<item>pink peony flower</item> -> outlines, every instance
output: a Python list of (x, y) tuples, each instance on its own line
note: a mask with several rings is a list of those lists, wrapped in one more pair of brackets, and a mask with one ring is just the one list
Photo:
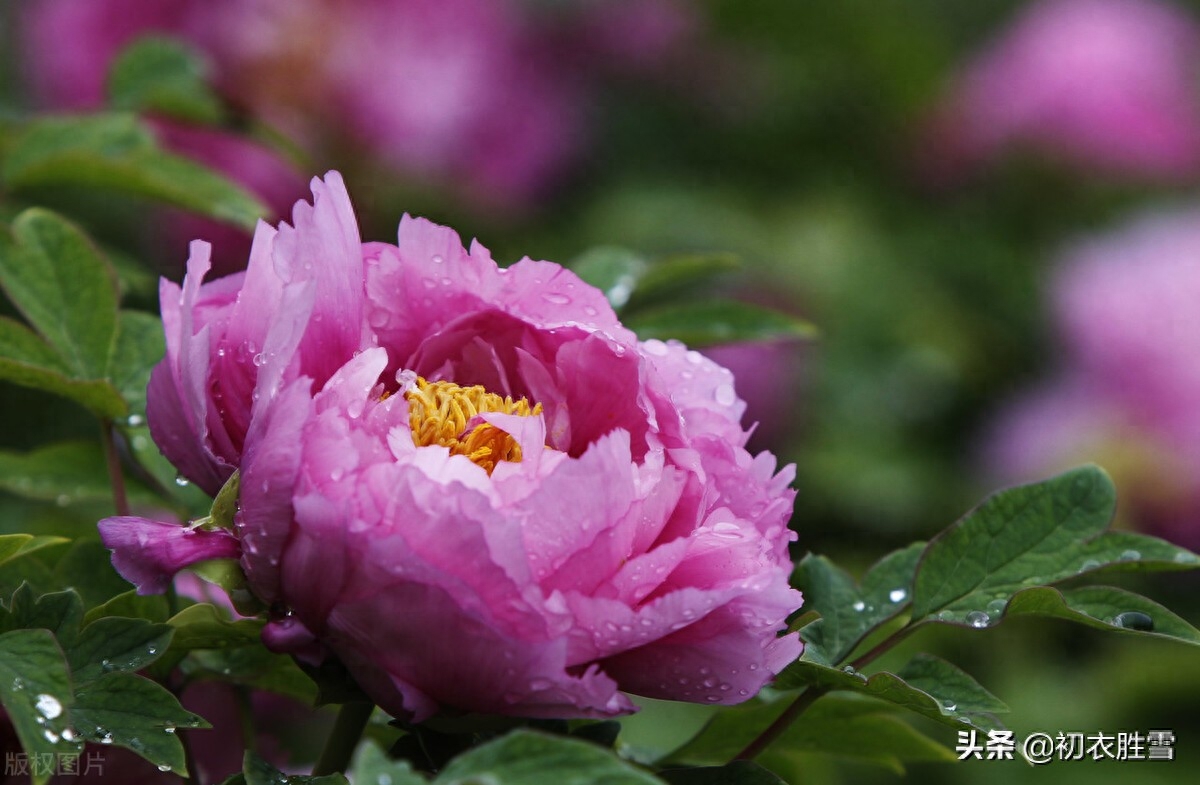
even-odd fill
[[(453, 230), (404, 216), (396, 245), (360, 242), (342, 180), (334, 173), (313, 183), (314, 203), (297, 205), (292, 226), (259, 227), (246, 274), (203, 284), (209, 249), (194, 243), (183, 288), (162, 284), (168, 354), (151, 378), (149, 414), (153, 437), (181, 471), (211, 492), (237, 467), (241, 474), (237, 534), (248, 582), (261, 601), (285, 610), (263, 632), (269, 646), (307, 657), (322, 650), (338, 655), (376, 702), (392, 713), (421, 722), (442, 707), (521, 716), (609, 716), (634, 709), (620, 690), (648, 696), (728, 704), (744, 701), (802, 651), (797, 634), (778, 635), (801, 596), (788, 586), (792, 466), (777, 472), (773, 455), (747, 453), (740, 402), (730, 372), (677, 342), (640, 341), (617, 320), (603, 295), (558, 265), (526, 259), (501, 270), (477, 241), (466, 250)], [(158, 548), (116, 533), (131, 523), (110, 518), (101, 530), (119, 568)]]
[(1200, 544), (1200, 529), (1194, 525), (1192, 512), (1200, 501), (1200, 324), (1195, 303), (1200, 297), (1200, 210), (1146, 215), (1110, 233), (1079, 241), (1065, 252), (1054, 280), (1054, 307), (1066, 350), (1063, 373), (1040, 390), (1016, 400), (997, 419), (986, 441), (991, 474), (1006, 480), (1028, 480), (1086, 460), (1100, 461), (1114, 472), (1123, 493), (1123, 508), (1133, 523), (1189, 545)]
[(1200, 108), (1194, 75), (1200, 63), (1200, 27), (1183, 11), (1157, 0), (1043, 0), (1031, 3), (1014, 24), (965, 67), (935, 116), (927, 158), (936, 175), (956, 177), (1016, 146), (1029, 147), (1078, 169), (1170, 180), (1196, 176), (1200, 160)]

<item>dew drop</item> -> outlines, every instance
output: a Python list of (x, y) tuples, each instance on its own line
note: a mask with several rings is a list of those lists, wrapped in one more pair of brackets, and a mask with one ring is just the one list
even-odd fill
[(264, 353), (259, 353), (254, 356), (252, 361), (255, 366), (259, 367), (263, 366), (266, 362), (266, 357)]
[(948, 699), (940, 701), (940, 708), (943, 713), (953, 713), (957, 708), (957, 704), (951, 700)]
[(65, 507), (69, 505), (71, 501), (71, 497), (66, 494), (58, 494), (55, 499), (55, 504), (60, 507)]
[(1179, 563), (1194, 563), (1198, 560), (1196, 555), (1187, 551), (1179, 551), (1173, 558), (1174, 562)]
[(583, 308), (584, 314), (590, 317), (594, 317), (599, 314), (595, 307), (588, 305)]
[(432, 262), (439, 265), (444, 263), (444, 257), (440, 255), (434, 255), (432, 258)]
[(156, 767), (161, 772), (167, 772), (171, 770), (171, 766), (164, 764)]
[(719, 405), (726, 406), (732, 406), (737, 400), (735, 391), (731, 384), (726, 383), (718, 386), (714, 393), (714, 399)]
[(190, 481), (181, 475), (177, 475), (175, 479), (175, 484), (180, 487), (186, 487), (190, 485)]
[(99, 736), (99, 743), (106, 745), (111, 745), (113, 742), (113, 733), (100, 729), (96, 729)]
[(68, 727), (63, 730), (61, 736), (64, 741), (71, 742), (75, 741), (77, 738), (77, 734), (74, 729)]
[(989, 615), (985, 612), (981, 611), (970, 611), (965, 618), (966, 622), (971, 626), (977, 628), (983, 628), (988, 626), (991, 620)]
[(1119, 557), (1119, 561), (1125, 562), (1141, 560), (1141, 553), (1136, 550), (1130, 549), (1121, 553)]
[(664, 356), (668, 354), (668, 347), (663, 341), (656, 339), (649, 339), (642, 343), (643, 348), (647, 354), (658, 356)]
[(843, 672), (849, 675), (857, 675), (856, 669), (851, 665), (847, 665), (842, 668)]
[(55, 698), (48, 694), (39, 694), (36, 699), (36, 708), (38, 712), (48, 719), (54, 719), (61, 715), (63, 710), (62, 704)]
[(567, 305), (571, 303), (571, 298), (564, 294), (551, 292), (542, 294), (544, 300), (552, 304), (559, 305)]
[(165, 726), (164, 731), (169, 734), (173, 734), (177, 731), (175, 727), (166, 727)]
[(52, 731), (48, 729), (43, 732), (43, 736), (51, 743), (56, 743), (60, 737)]
[(1086, 559), (1080, 566), (1078, 571), (1082, 573), (1099, 568), (1101, 565), (1099, 561), (1094, 559)]
[(907, 590), (903, 588), (898, 588), (893, 590), (889, 594), (889, 600), (893, 603), (899, 603), (906, 599), (907, 595)]
[(999, 616), (1005, 610), (1007, 603), (1005, 599), (997, 599), (990, 602), (986, 607), (986, 612), (991, 616)]
[(1152, 617), (1146, 613), (1135, 611), (1127, 611), (1117, 615), (1110, 620), (1110, 623), (1117, 627), (1146, 632), (1154, 631), (1154, 622)]
[(381, 773), (377, 776), (376, 781), (377, 785), (392, 785), (392, 778), (390, 774), (385, 773)]
[(147, 649), (147, 653), (151, 655), (152, 655), (156, 654), (158, 650), (157, 647), (153, 646), (149, 646)]
[(126, 424), (130, 427), (139, 427), (145, 422), (144, 418), (139, 414), (131, 414), (126, 420)]
[(853, 603), (852, 608), (857, 612), (861, 612), (865, 610), (866, 606), (865, 601), (860, 600)]

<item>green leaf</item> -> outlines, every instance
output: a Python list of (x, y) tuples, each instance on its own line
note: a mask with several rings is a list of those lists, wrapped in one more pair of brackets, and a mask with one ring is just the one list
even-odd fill
[(57, 585), (71, 587), (82, 600), (85, 608), (92, 608), (130, 590), (131, 585), (112, 568), (110, 551), (94, 536), (77, 539), (55, 566), (54, 573)]
[(175, 634), (171, 641), (168, 654), (162, 665), (170, 668), (189, 652), (198, 649), (221, 649), (258, 644), (264, 621), (254, 619), (231, 621), (225, 613), (208, 603), (197, 603), (186, 608), (168, 620), (168, 624), (175, 628)]
[(985, 627), (1012, 594), (1024, 588), (1067, 580), (1086, 570), (1125, 559), (1136, 561), (1140, 556), (1115, 550), (1107, 544), (1103, 533), (1112, 517), (1116, 493), (1107, 474), (1093, 466), (1077, 469), (1041, 483), (1016, 487), (995, 494), (929, 543), (919, 565), (913, 587), (913, 617), (919, 619), (939, 612), (939, 621), (963, 621), (972, 626)]
[(740, 760), (718, 767), (703, 767), (684, 769), (675, 769), (659, 772), (658, 776), (671, 785), (785, 785), (784, 780), (753, 761)]
[(792, 338), (810, 338), (816, 335), (816, 330), (810, 323), (786, 314), (759, 306), (730, 300), (679, 303), (640, 311), (624, 319), (627, 326), (638, 334), (639, 338), (677, 339), (692, 347), (701, 347), (717, 344)]
[[(163, 358), (165, 351), (165, 341), (161, 319), (151, 314), (139, 311), (124, 310), (120, 312), (118, 336), (111, 371), (113, 384), (125, 400), (130, 410), (140, 417), (144, 415), (145, 410), (146, 390), (152, 368)], [(131, 416), (130, 421), (137, 423)]]
[(73, 378), (53, 348), (24, 325), (4, 317), (0, 317), (0, 378), (19, 385), (59, 395), (80, 404), (100, 417), (115, 418), (125, 415), (125, 405), (118, 391), (107, 380), (82, 380)]
[(53, 213), (36, 207), (22, 212), (13, 223), (11, 240), (6, 237), (0, 244), (0, 285), (32, 326), (58, 354), (64, 365), (77, 379), (101, 379), (106, 376), (116, 334), (117, 289), (115, 273), (88, 237), (80, 229)]
[[(904, 764), (910, 762), (951, 761), (957, 759), (953, 752), (923, 735), (895, 716), (898, 708), (885, 702), (851, 696), (825, 696), (811, 706), (757, 757), (757, 761), (774, 772), (790, 769), (798, 756), (813, 752), (875, 764), (902, 774)], [(720, 711), (701, 734), (671, 756), (672, 762), (698, 764), (719, 764), (734, 758), (779, 716), (792, 701), (788, 699), (765, 700), (761, 698)]]
[(165, 622), (170, 616), (167, 598), (163, 595), (140, 595), (132, 589), (110, 599), (106, 602), (91, 609), (85, 614), (84, 623), (89, 624), (99, 619), (112, 616), (143, 619), (158, 623)]
[[(868, 676), (851, 668), (839, 669), (803, 660), (797, 661), (783, 671), (774, 685), (783, 689), (813, 686), (829, 689), (855, 692), (885, 701), (946, 725), (957, 727), (968, 725), (984, 730), (1004, 728), (990, 713), (998, 711), (1007, 711), (1007, 707), (984, 689), (966, 673), (935, 657), (928, 656), (924, 659), (910, 664), (921, 686), (909, 682), (901, 675), (882, 671)], [(929, 676), (947, 678), (944, 685), (931, 680)]]
[(28, 584), (23, 584), (13, 595), (8, 607), (0, 611), (0, 631), (41, 628), (50, 631), (65, 650), (76, 638), (83, 615), (83, 606), (78, 594), (71, 590), (49, 593), (38, 596)]
[(223, 114), (221, 103), (206, 83), (209, 68), (200, 55), (176, 40), (156, 37), (146, 37), (137, 41), (122, 51), (110, 68), (107, 85), (109, 100), (113, 108), (163, 115), (195, 123), (215, 124), (221, 121)]
[(1154, 601), (1123, 589), (1104, 586), (1087, 586), (1066, 590), (1044, 587), (1026, 589), (1014, 595), (1003, 611), (1003, 618), (1022, 615), (1029, 615), (1058, 618), (1078, 622), (1094, 628), (1167, 638), (1200, 646), (1200, 631), (1186, 621)]
[(83, 629), (68, 651), (68, 659), (74, 680), (82, 685), (109, 672), (132, 672), (140, 670), (155, 661), (166, 651), (175, 629), (167, 624), (157, 624), (141, 619), (110, 617), (97, 620)]
[(119, 745), (132, 750), (161, 768), (166, 767), (178, 774), (187, 775), (183, 747), (175, 732), (177, 728), (205, 728), (210, 726), (201, 717), (183, 709), (173, 694), (155, 683), (131, 673), (113, 672), (104, 674), (77, 689), (72, 714), (72, 722), (83, 738), (90, 742)]
[[(70, 542), (66, 538), (54, 536), (36, 536), (28, 534), (12, 534), (10, 535), (0, 535), (0, 566), (11, 559), (18, 558), (46, 547)], [(3, 472), (2, 461), (0, 459), (0, 472)]]
[(626, 305), (647, 268), (647, 263), (641, 256), (628, 249), (612, 246), (601, 246), (590, 249), (579, 256), (571, 266), (572, 270), (584, 281), (602, 291), (614, 309), (618, 312)]
[(377, 783), (389, 783), (389, 785), (425, 785), (427, 779), (415, 771), (407, 761), (390, 760), (383, 751), (374, 744), (368, 743), (359, 748), (356, 760), (351, 770), (353, 781), (362, 785), (371, 785)]
[(291, 697), (301, 703), (312, 705), (316, 702), (317, 688), (312, 679), (307, 676), (290, 656), (272, 653), (260, 644), (215, 650), (193, 650), (190, 656), (179, 665), (187, 674), (203, 678), (210, 678)]
[(259, 217), (268, 212), (260, 202), (243, 189), (187, 159), (160, 151), (150, 131), (130, 113), (109, 113), (75, 117), (47, 117), (32, 122), (12, 145), (0, 170), (0, 176), (11, 190), (47, 186), (89, 186), (124, 192), (180, 207), (251, 230)]
[(105, 457), (98, 442), (72, 441), (47, 445), (26, 453), (0, 450), (0, 489), (27, 498), (58, 502), (62, 505), (80, 501), (111, 502), (113, 493), (109, 480)]
[(434, 781), (440, 785), (466, 785), (470, 783), (488, 782), (492, 785), (601, 785), (651, 785), (661, 781), (621, 760), (613, 754), (591, 743), (527, 730), (518, 730), (471, 750), (453, 759)]
[(793, 582), (804, 594), (805, 610), (820, 613), (820, 619), (804, 626), (800, 634), (806, 642), (805, 658), (826, 665), (839, 664), (871, 632), (895, 617), (906, 608), (910, 597), (914, 571), (925, 544), (917, 542), (884, 558), (869, 570), (859, 588), (850, 576), (824, 557), (811, 555), (805, 557), (797, 567)]
[(252, 751), (247, 751), (244, 758), (243, 773), (245, 785), (348, 785), (348, 781), (342, 774), (333, 774), (322, 776), (285, 775)]
[(739, 257), (728, 253), (710, 253), (706, 254), (676, 254), (656, 260), (642, 274), (630, 299), (630, 308), (641, 307), (649, 302), (670, 299), (679, 299), (686, 289), (709, 281), (720, 274), (736, 270), (740, 265)]
[[(63, 653), (51, 633), (43, 629), (21, 629), (0, 634), (0, 699), (25, 753), (32, 756), (77, 751), (79, 745), (71, 739), (73, 732), (68, 724), (72, 699), (71, 681)], [(47, 780), (51, 771), (34, 777), (32, 782), (41, 784)], [(63, 740), (64, 731), (69, 738)]]

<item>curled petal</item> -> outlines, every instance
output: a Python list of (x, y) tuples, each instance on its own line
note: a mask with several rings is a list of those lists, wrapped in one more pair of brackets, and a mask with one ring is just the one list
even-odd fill
[(102, 541), (113, 553), (112, 560), (114, 567), (121, 576), (135, 585), (139, 594), (163, 594), (176, 572), (194, 563), (211, 559), (238, 558), (241, 554), (240, 544), (232, 534), (225, 530), (204, 530), (132, 516), (120, 516), (103, 519), (98, 525)]

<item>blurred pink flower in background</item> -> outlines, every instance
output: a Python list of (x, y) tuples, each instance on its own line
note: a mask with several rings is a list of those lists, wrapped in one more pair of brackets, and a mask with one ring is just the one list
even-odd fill
[(496, 209), (518, 207), (541, 195), (562, 178), (587, 141), (589, 113), (599, 71), (652, 72), (696, 26), (696, 11), (674, 0), (566, 3), (549, 9), (516, 0), (170, 0), (30, 0), (23, 16), (24, 59), (36, 97), (49, 107), (83, 109), (100, 106), (108, 63), (121, 48), (147, 33), (177, 35), (209, 55), (219, 88), (236, 104), (285, 132), (319, 159), (354, 161), (369, 169), (381, 163), (419, 183), (444, 189), (473, 204)]
[[(478, 241), (466, 249), (451, 229), (404, 216), (396, 244), (362, 243), (341, 177), (313, 181), (314, 203), (296, 205), (292, 226), (259, 227), (247, 272), (204, 284), (209, 249), (196, 242), (184, 286), (162, 285), (168, 355), (151, 376), (148, 417), (155, 440), (183, 474), (212, 493), (236, 467), (241, 473), (237, 535), (250, 587), (265, 604), (289, 609), (263, 631), (268, 646), (307, 658), (335, 652), (376, 702), (394, 715), (424, 720), (442, 707), (533, 717), (609, 716), (634, 709), (620, 690), (655, 697), (726, 704), (743, 702), (802, 651), (797, 634), (778, 635), (802, 598), (788, 586), (792, 465), (778, 471), (774, 455), (748, 453), (732, 373), (677, 342), (643, 341), (621, 326), (603, 294), (557, 264), (526, 259), (502, 270)], [(180, 542), (202, 536), (212, 543), (191, 549), (200, 558), (227, 548), (226, 532), (184, 532), (169, 523), (113, 518), (100, 523), (118, 571), (148, 591), (179, 566)]]
[(1027, 149), (1082, 172), (1165, 180), (1192, 179), (1200, 167), (1200, 91), (1196, 82), (1200, 61), (1200, 28), (1192, 17), (1174, 5), (1156, 0), (1044, 0), (1028, 4), (1012, 25), (965, 66), (935, 113), (920, 151), (929, 177), (952, 182), (1010, 152)]
[(1200, 209), (1146, 215), (1115, 231), (1079, 242), (1066, 251), (1053, 284), (1055, 313), (1066, 351), (1061, 376), (1016, 402), (996, 422), (987, 445), (993, 474), (1006, 481), (1029, 480), (1087, 460), (1100, 462), (1116, 475), (1125, 514), (1133, 525), (1155, 531), (1193, 548), (1200, 543), (1200, 525), (1194, 512), (1200, 504), (1200, 306)]

